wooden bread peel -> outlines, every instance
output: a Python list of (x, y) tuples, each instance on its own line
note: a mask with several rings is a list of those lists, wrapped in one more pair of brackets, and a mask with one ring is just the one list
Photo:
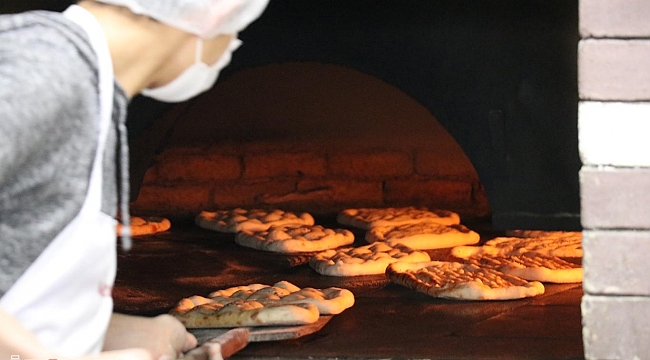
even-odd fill
[(248, 327), (229, 329), (211, 328), (207, 329), (188, 329), (197, 339), (199, 346), (185, 354), (181, 359), (194, 360), (222, 360), (232, 355), (243, 348), (250, 342), (278, 341), (282, 340), (295, 339), (318, 331), (332, 318), (333, 315), (321, 316), (315, 323), (297, 326), (280, 326)]
[(186, 353), (180, 359), (195, 360), (222, 360), (229, 357), (248, 345), (250, 332), (248, 328), (233, 328), (203, 343), (199, 342), (200, 345)]

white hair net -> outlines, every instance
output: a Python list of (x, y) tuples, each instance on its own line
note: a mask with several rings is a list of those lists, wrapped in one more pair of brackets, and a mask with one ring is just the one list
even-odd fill
[(264, 10), (269, 0), (94, 0), (104, 3), (127, 7), (135, 14), (145, 15), (162, 23), (199, 36), (203, 38), (210, 38), (222, 34), (234, 34), (239, 32), (260, 16)]

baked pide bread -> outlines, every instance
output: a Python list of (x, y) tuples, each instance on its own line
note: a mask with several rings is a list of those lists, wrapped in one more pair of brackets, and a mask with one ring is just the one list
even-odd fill
[(474, 264), (439, 261), (416, 263), (397, 262), (389, 265), (386, 270), (386, 275), (392, 282), (434, 297), (462, 300), (504, 300), (517, 299), (536, 296), (544, 293), (545, 289), (542, 283), (537, 281), (529, 281), (513, 275), (509, 275), (491, 268), (478, 266)]
[(219, 232), (234, 233), (245, 230), (254, 231), (268, 230), (272, 226), (295, 225), (314, 225), (315, 221), (311, 214), (307, 213), (296, 214), (278, 209), (272, 210), (235, 208), (235, 209), (220, 210), (214, 211), (202, 211), (195, 219), (196, 224), (203, 228)]
[(555, 231), (533, 230), (506, 230), (504, 234), (508, 237), (535, 238), (573, 238), (582, 239), (582, 232), (578, 231)]
[(583, 254), (582, 246), (580, 237), (553, 237), (531, 238), (507, 237), (498, 237), (487, 241), (483, 246), (459, 246), (452, 248), (451, 253), (453, 256), (464, 259), (477, 254), (504, 255), (517, 255), (533, 251), (544, 255), (573, 258), (580, 258)]
[(341, 224), (366, 230), (376, 226), (393, 226), (418, 223), (426, 221), (433, 222), (443, 225), (451, 225), (460, 223), (460, 216), (456, 213), (451, 211), (438, 209), (430, 210), (426, 208), (406, 207), (391, 207), (387, 208), (352, 208), (341, 211), (337, 216), (337, 221)]
[(332, 287), (324, 289), (307, 288), (300, 288), (286, 281), (280, 281), (272, 286), (261, 284), (255, 284), (233, 287), (213, 292), (206, 297), (196, 295), (181, 300), (169, 313), (178, 319), (188, 328), (213, 328), (247, 326), (276, 326), (309, 324), (317, 321), (320, 315), (328, 315), (339, 314), (354, 304), (355, 300), (354, 295), (347, 289)]
[[(139, 236), (150, 235), (166, 231), (171, 228), (171, 222), (167, 218), (151, 216), (132, 216), (130, 219), (130, 224), (131, 236)], [(123, 225), (119, 221), (116, 230), (118, 236), (123, 236)]]
[(558, 257), (532, 252), (526, 252), (519, 255), (500, 255), (478, 254), (470, 257), (464, 262), (482, 267), (495, 269), (507, 274), (517, 276), (524, 279), (538, 281), (546, 283), (578, 283), (583, 281), (583, 270), (580, 265), (566, 261)]
[(419, 223), (398, 225), (394, 226), (382, 225), (373, 226), (366, 233), (365, 238), (369, 243), (378, 242), (385, 242), (392, 247), (398, 244), (406, 245), (411, 248), (418, 250), (448, 248), (456, 246), (475, 244), (479, 242), (480, 238), (479, 234), (460, 224), (452, 225), (441, 225), (437, 223), (428, 221)]
[(285, 225), (281, 226), (274, 226), (266, 230), (242, 230), (236, 234), (235, 242), (243, 246), (259, 250), (281, 253), (292, 253), (315, 252), (331, 249), (351, 244), (354, 242), (354, 234), (350, 231), (346, 229), (334, 229), (326, 228), (320, 225)]
[(425, 252), (415, 250), (403, 245), (399, 244), (392, 246), (382, 242), (378, 242), (373, 244), (357, 247), (348, 247), (337, 249), (333, 249), (321, 252), (313, 256), (309, 261), (309, 266), (322, 275), (347, 277), (348, 276), (373, 275), (384, 274), (388, 265), (397, 261), (410, 262), (419, 262), (431, 260), (429, 255)]

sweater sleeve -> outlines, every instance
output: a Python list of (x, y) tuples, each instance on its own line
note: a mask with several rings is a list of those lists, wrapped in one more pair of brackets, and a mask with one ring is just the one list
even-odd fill
[(8, 289), (79, 210), (84, 199), (96, 144), (97, 77), (91, 52), (80, 34), (57, 13), (39, 12), (0, 16), (0, 244), (0, 297), (4, 294)]

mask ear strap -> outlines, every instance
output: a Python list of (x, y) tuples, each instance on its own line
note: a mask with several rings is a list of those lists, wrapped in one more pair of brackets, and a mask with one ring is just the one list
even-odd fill
[(197, 38), (197, 42), (195, 50), (195, 63), (197, 63), (202, 62), (203, 46), (203, 39), (201, 38)]

